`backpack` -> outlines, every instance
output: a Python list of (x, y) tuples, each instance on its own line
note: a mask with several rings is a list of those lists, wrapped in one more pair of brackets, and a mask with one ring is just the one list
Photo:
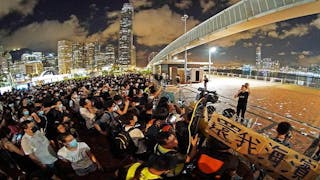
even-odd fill
[(96, 121), (100, 121), (101, 122), (100, 124), (101, 128), (109, 133), (109, 137), (112, 139), (113, 139), (122, 131), (122, 127), (120, 122), (119, 122), (118, 118), (113, 118), (115, 117), (108, 112), (106, 112)]
[(127, 131), (123, 128), (115, 137), (113, 141), (113, 145), (112, 147), (114, 151), (115, 155), (131, 155), (135, 154), (135, 153), (138, 149), (138, 148), (134, 143), (131, 137), (130, 136), (129, 132), (135, 129), (135, 127), (132, 127)]

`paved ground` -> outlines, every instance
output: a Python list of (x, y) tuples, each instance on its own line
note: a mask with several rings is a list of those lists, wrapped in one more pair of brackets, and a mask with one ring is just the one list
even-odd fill
[[(233, 97), (242, 84), (248, 82), (250, 85), (252, 93), (250, 94), (246, 118), (253, 120), (253, 129), (270, 137), (275, 136), (275, 128), (278, 123), (282, 121), (287, 121), (291, 122), (295, 130), (293, 139), (294, 149), (300, 152), (304, 152), (311, 143), (314, 137), (318, 136), (320, 132), (319, 128), (320, 122), (320, 112), (318, 107), (320, 106), (320, 90), (297, 86), (295, 85), (286, 85), (249, 79), (224, 77), (219, 77), (210, 77), (210, 80), (208, 84), (208, 90), (216, 90), (220, 97), (220, 102), (216, 104), (217, 113), (221, 113), (226, 108), (235, 108), (237, 101)], [(203, 87), (203, 83), (194, 83), (196, 84), (181, 85), (180, 92), (178, 87), (168, 87), (166, 91), (171, 91), (175, 93), (176, 99), (183, 98), (187, 101), (187, 104), (195, 100), (198, 87)]]

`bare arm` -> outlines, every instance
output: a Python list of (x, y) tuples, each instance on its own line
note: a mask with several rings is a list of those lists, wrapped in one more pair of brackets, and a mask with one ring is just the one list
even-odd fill
[(101, 164), (99, 162), (96, 158), (94, 154), (89, 150), (85, 152), (87, 153), (87, 154), (92, 161), (93, 162), (96, 164), (97, 164), (99, 170), (100, 169), (101, 171), (102, 167)]
[(124, 109), (122, 110), (118, 109), (117, 112), (119, 115), (123, 115), (123, 114), (127, 113), (129, 105), (129, 100), (126, 100), (125, 103)]
[(162, 86), (160, 86), (159, 90), (156, 92), (154, 96), (155, 98), (159, 96), (162, 90)]
[(95, 123), (94, 124), (95, 129), (103, 135), (107, 135), (107, 132), (103, 131), (100, 126), (99, 124)]
[(7, 142), (5, 145), (5, 147), (8, 151), (13, 152), (21, 156), (24, 156), (25, 155), (23, 151), (23, 150), (20, 149), (12, 143), (11, 142)]
[(234, 96), (234, 98), (237, 98), (239, 95), (241, 91), (239, 90)]
[(189, 163), (195, 156), (197, 152), (197, 144), (199, 139), (198, 138), (198, 134), (196, 134), (196, 136), (191, 139), (191, 142), (192, 148), (190, 152), (187, 156), (186, 161), (186, 163)]
[(32, 113), (31, 115), (36, 122), (39, 123), (41, 122), (41, 120), (37, 114), (36, 113)]

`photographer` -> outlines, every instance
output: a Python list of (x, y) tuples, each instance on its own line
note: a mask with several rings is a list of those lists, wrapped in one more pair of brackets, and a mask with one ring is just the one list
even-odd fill
[(209, 80), (208, 79), (206, 75), (204, 75), (204, 81), (203, 79), (204, 83), (204, 87), (206, 91), (207, 89), (207, 84)]

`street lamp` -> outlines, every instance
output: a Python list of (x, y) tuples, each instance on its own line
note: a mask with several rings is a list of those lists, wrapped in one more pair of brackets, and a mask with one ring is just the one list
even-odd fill
[[(187, 81), (187, 47), (185, 47), (185, 54), (184, 69), (185, 81)], [(181, 17), (181, 19), (184, 23), (184, 34), (186, 33), (187, 29), (186, 22), (188, 17), (189, 16), (185, 14), (185, 15)]]
[(209, 74), (211, 74), (211, 53), (215, 53), (217, 49), (216, 47), (211, 47), (209, 50), (209, 67), (208, 65), (209, 69)]

